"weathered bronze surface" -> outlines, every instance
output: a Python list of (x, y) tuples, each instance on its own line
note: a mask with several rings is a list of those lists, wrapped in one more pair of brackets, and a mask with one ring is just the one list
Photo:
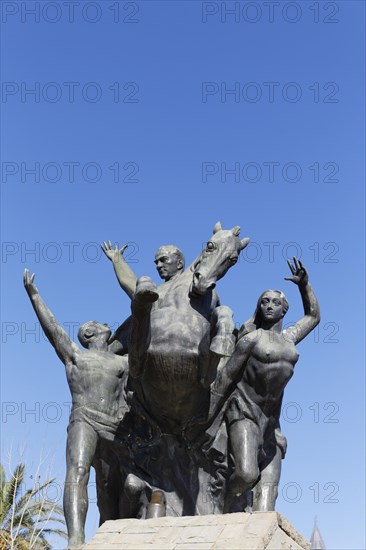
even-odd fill
[(96, 469), (98, 503), (101, 523), (109, 519), (214, 514), (245, 510), (274, 511), (282, 460), (286, 451), (286, 439), (280, 431), (279, 419), (284, 389), (293, 374), (298, 355), (295, 347), (320, 321), (319, 306), (304, 267), (296, 258), (289, 265), (292, 274), (287, 279), (298, 285), (304, 308), (304, 316), (292, 327), (282, 330), (282, 320), (289, 307), (283, 292), (268, 289), (260, 296), (253, 316), (237, 332), (233, 322), (231, 308), (221, 305), (215, 285), (236, 262), (250, 239), (239, 239), (240, 227), (224, 231), (218, 221), (207, 245), (190, 266), (185, 270), (183, 253), (173, 245), (161, 246), (154, 257), (157, 270), (164, 282), (158, 286), (147, 276), (137, 278), (123, 258), (124, 247), (120, 250), (109, 242), (102, 245), (103, 251), (112, 262), (119, 284), (131, 299), (131, 315), (112, 336), (108, 326), (92, 321), (81, 326), (78, 335), (84, 351), (72, 342), (43, 301), (27, 269), (24, 274), (25, 288), (45, 333), (65, 367), (73, 404), (68, 431), (64, 507), (69, 536), (69, 548), (76, 548), (84, 542), (84, 528), (88, 504), (87, 487), (91, 465)]

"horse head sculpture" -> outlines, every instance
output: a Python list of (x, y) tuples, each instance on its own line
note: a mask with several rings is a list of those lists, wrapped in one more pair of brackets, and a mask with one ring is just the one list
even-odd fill
[(249, 238), (239, 239), (240, 227), (236, 226), (229, 230), (223, 230), (220, 222), (217, 222), (214, 227), (212, 237), (207, 243), (204, 249), (193, 264), (192, 268), (193, 272), (193, 278), (190, 290), (190, 294), (203, 295), (209, 290), (216, 286), (216, 282), (223, 277), (232, 266), (237, 263), (240, 252), (249, 244)]

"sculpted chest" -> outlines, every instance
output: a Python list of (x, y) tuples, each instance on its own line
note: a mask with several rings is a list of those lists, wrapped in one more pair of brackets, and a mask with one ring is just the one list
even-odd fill
[(267, 363), (288, 362), (293, 366), (295, 365), (298, 359), (299, 355), (293, 342), (289, 340), (287, 340), (281, 335), (266, 333), (262, 331), (257, 340), (253, 350), (253, 358), (262, 363)]

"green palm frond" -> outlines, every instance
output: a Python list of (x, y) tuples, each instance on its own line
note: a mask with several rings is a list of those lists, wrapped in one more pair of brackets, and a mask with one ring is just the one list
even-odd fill
[(62, 537), (62, 538), (67, 539), (68, 537), (67, 531), (66, 531), (59, 529), (44, 529), (43, 532), (47, 534), (57, 534)]
[[(32, 489), (27, 491), (25, 495), (18, 501), (15, 507), (15, 515), (21, 514), (25, 507), (29, 513), (30, 508), (35, 512), (38, 511), (42, 515), (47, 515), (50, 511), (58, 514), (63, 515), (63, 511), (62, 507), (58, 505), (53, 501), (46, 498), (41, 497), (39, 500), (35, 499), (43, 488), (46, 488), (48, 484), (54, 480), (50, 480), (49, 483), (45, 483), (40, 487), (36, 489)], [(41, 509), (41, 503), (43, 504)]]
[(59, 535), (60, 537), (67, 538), (67, 533), (63, 529), (48, 527), (54, 523), (65, 525), (62, 507), (44, 496), (41, 491), (48, 488), (55, 480), (50, 479), (27, 490), (23, 496), (20, 489), (24, 479), (25, 468), (24, 464), (18, 464), (9, 482), (6, 478), (4, 469), (0, 464), (0, 550), (6, 550), (10, 548), (17, 550), (51, 550), (51, 546), (46, 537), (51, 534)]
[(12, 539), (9, 533), (6, 531), (2, 529), (0, 529), (0, 550), (5, 550), (11, 546)]
[(27, 539), (27, 537), (21, 534), (18, 534), (15, 538), (14, 542), (14, 546), (16, 549), (17, 550), (29, 550), (29, 542)]
[[(25, 464), (18, 464), (15, 469), (10, 481), (8, 483), (4, 477), (3, 483), (2, 498), (0, 502), (0, 524), (2, 524), (4, 520), (13, 506), (16, 500), (19, 495), (24, 478)], [(2, 469), (4, 473), (4, 469), (2, 468)]]
[(3, 495), (6, 482), (6, 476), (5, 471), (1, 463), (0, 465), (0, 496), (1, 502), (3, 499)]
[[(19, 535), (27, 544), (27, 550), (32, 549), (32, 550), (39, 549), (46, 549), (51, 548), (50, 544), (45, 537), (47, 533), (41, 529), (37, 529), (32, 531), (20, 531)], [(50, 528), (49, 535), (55, 532)]]

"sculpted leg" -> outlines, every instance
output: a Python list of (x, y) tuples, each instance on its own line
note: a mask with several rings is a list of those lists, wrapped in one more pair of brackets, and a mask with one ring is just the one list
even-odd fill
[(88, 506), (87, 486), (89, 478), (91, 464), (95, 453), (97, 442), (97, 434), (87, 423), (81, 422), (74, 422), (69, 425), (66, 454), (67, 468), (64, 495), (64, 511), (69, 538), (68, 547), (75, 548), (83, 544), (85, 539), (85, 523)]
[(229, 439), (235, 463), (235, 469), (229, 481), (224, 506), (224, 513), (229, 513), (232, 505), (236, 497), (242, 494), (247, 490), (252, 488), (259, 476), (258, 457), (258, 451), (260, 444), (260, 435), (258, 426), (252, 420), (244, 419), (232, 423), (229, 429)]
[(277, 446), (275, 455), (271, 461), (261, 472), (261, 478), (253, 489), (254, 495), (254, 500), (253, 511), (257, 511), (266, 512), (275, 510), (275, 504), (278, 494), (278, 487), (280, 478), (281, 470), (282, 452)]
[(119, 500), (122, 489), (121, 476), (118, 460), (110, 446), (104, 441), (99, 441), (98, 447), (92, 464), (95, 470), (96, 474), (97, 502), (100, 515), (100, 520), (99, 525), (102, 525), (105, 521), (110, 520), (119, 519)]
[(264, 449), (266, 456), (266, 462), (261, 468), (261, 477), (254, 489), (254, 511), (274, 511), (276, 501), (278, 494), (278, 489), (280, 478), (282, 461), (285, 456), (287, 448), (287, 439), (281, 432), (279, 424), (273, 434), (264, 445)]
[(139, 478), (133, 474), (129, 474), (126, 479), (124, 486), (124, 492), (127, 498), (128, 505), (124, 517), (138, 517), (142, 515), (142, 510), (147, 504), (151, 495), (151, 489), (146, 482)]
[(233, 320), (233, 312), (228, 306), (217, 306), (213, 313), (213, 318), (215, 325), (215, 335), (211, 342), (210, 350), (216, 354), (222, 356), (230, 357), (234, 351), (235, 345), (235, 338), (233, 333), (235, 328)]
[(235, 326), (233, 320), (233, 311), (226, 306), (219, 306), (214, 309), (211, 321), (212, 325), (213, 337), (210, 344), (210, 352), (206, 362), (202, 361), (200, 377), (202, 386), (208, 389), (217, 377), (217, 371), (223, 369), (230, 356), (233, 354), (235, 347), (235, 339), (234, 332)]
[(143, 370), (143, 363), (145, 354), (150, 344), (150, 314), (153, 302), (157, 300), (159, 296), (156, 290), (156, 285), (149, 277), (143, 276), (138, 279), (134, 296), (131, 304), (132, 316), (131, 334), (129, 348), (129, 370), (132, 377), (137, 377), (141, 375)]

